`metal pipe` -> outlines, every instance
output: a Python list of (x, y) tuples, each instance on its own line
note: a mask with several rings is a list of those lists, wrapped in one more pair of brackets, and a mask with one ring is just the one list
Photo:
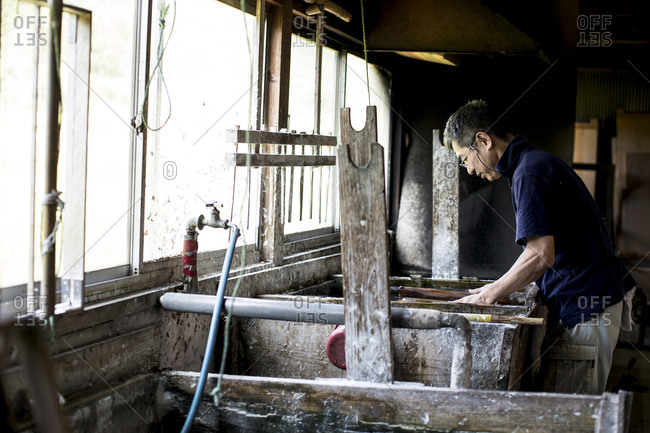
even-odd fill
[(451, 370), (450, 388), (462, 388), (469, 389), (471, 382), (471, 368), (472, 364), (471, 347), (471, 327), (469, 321), (463, 316), (456, 314), (445, 314), (442, 319), (442, 324), (455, 328), (456, 332)]
[[(49, 0), (49, 7), (50, 12), (49, 19), (50, 27), (48, 45), (48, 75), (46, 140), (44, 193), (46, 198), (56, 191), (57, 183), (57, 173), (59, 149), (60, 125), (60, 114), (61, 92), (59, 76), (60, 70), (61, 32), (62, 11), (63, 5), (61, 0)], [(41, 296), (46, 294), (46, 305), (41, 305), (48, 317), (54, 316), (56, 282), (56, 243), (42, 255), (42, 277)], [(43, 233), (42, 238), (43, 244), (54, 230), (57, 211), (57, 201), (46, 199), (43, 205)], [(52, 243), (57, 239), (55, 234)]]
[[(224, 314), (230, 313), (235, 317), (275, 320), (336, 325), (344, 325), (344, 306), (340, 304), (305, 302), (299, 297), (292, 301), (283, 301), (240, 297), (234, 298), (226, 297), (224, 303)], [(457, 330), (452, 361), (450, 388), (469, 388), (471, 371), (471, 328), (467, 319), (460, 315), (445, 313), (436, 310), (405, 308), (391, 308), (391, 318), (392, 326), (400, 328), (427, 329), (435, 329), (450, 327)], [(161, 296), (160, 302), (164, 309), (171, 311), (204, 314), (212, 314), (215, 303), (215, 297), (207, 295), (198, 295), (170, 292)]]

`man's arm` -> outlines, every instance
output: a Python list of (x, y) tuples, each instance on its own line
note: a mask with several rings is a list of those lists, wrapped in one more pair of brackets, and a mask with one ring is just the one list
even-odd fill
[(527, 238), (527, 243), (525, 249), (510, 269), (500, 278), (494, 282), (483, 286), (479, 288), (470, 290), (471, 295), (455, 301), (459, 303), (468, 303), (484, 305), (489, 305), (496, 304), (498, 300), (505, 298), (510, 294), (522, 288), (541, 277), (545, 271), (553, 266), (554, 262), (555, 250), (554, 237), (549, 235), (547, 236), (535, 236)]

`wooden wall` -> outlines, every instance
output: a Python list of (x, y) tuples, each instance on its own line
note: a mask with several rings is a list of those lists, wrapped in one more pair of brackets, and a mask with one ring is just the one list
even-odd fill
[[(133, 280), (115, 281), (104, 284), (104, 295), (110, 299), (88, 303), (85, 310), (55, 317), (53, 334), (47, 334), (46, 345), (51, 355), (51, 369), (68, 418), (74, 431), (112, 432), (119, 431), (151, 431), (158, 421), (160, 409), (155, 402), (165, 403), (157, 394), (158, 373), (165, 369), (199, 371), (204, 352), (210, 320), (209, 316), (164, 312), (157, 299), (166, 292), (180, 287), (180, 281), (169, 276), (177, 275), (181, 267), (178, 259), (168, 261), (178, 266), (166, 267), (161, 264), (147, 264), (150, 275), (144, 278), (150, 288), (137, 287)], [(337, 252), (312, 258), (307, 250), (305, 254), (309, 259), (272, 268), (265, 264), (253, 265), (251, 273), (246, 275), (241, 286), (241, 295), (252, 296), (261, 293), (276, 293), (324, 280), (330, 275), (340, 273), (340, 256)], [(0, 380), (10, 412), (14, 414), (20, 430), (32, 428), (30, 396), (26, 389), (16, 349), (11, 345), (8, 359), (0, 373)], [(216, 274), (209, 273), (200, 279), (199, 292), (209, 294), (216, 293)], [(213, 254), (202, 257), (204, 261), (214, 261), (216, 266), (202, 269), (221, 269), (222, 258)], [(102, 290), (88, 291), (94, 299), (101, 298)], [(232, 279), (228, 284), (227, 295), (232, 291), (234, 284)], [(236, 259), (233, 264), (233, 277), (237, 274)]]

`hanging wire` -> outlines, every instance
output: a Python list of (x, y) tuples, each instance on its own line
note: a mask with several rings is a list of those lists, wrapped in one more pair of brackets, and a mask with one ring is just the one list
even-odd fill
[[(170, 120), (172, 112), (172, 103), (170, 93), (165, 80), (161, 65), (164, 55), (172, 35), (175, 26), (176, 16), (176, 0), (174, 0), (174, 9), (171, 28), (166, 42), (162, 45), (166, 20), (166, 17), (169, 11), (169, 5), (161, 7), (158, 21), (159, 23), (159, 34), (157, 62), (146, 84), (144, 96), (140, 112), (140, 116), (144, 127), (151, 131), (155, 132), (161, 130), (167, 123)], [(158, 127), (152, 128), (148, 125), (146, 119), (147, 117), (144, 112), (148, 102), (149, 87), (157, 69), (158, 71), (167, 96), (169, 108), (168, 114), (164, 122)]]
[(363, 45), (365, 63), (366, 75), (366, 80), (368, 96), (368, 105), (371, 105), (370, 97), (371, 97), (370, 91), (369, 78), (369, 71), (367, 51), (366, 35), (365, 22), (363, 2), (365, 0), (360, 0), (361, 6), (361, 19), (362, 23)]

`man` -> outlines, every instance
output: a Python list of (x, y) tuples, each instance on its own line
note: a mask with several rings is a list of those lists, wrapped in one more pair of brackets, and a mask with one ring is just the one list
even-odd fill
[(505, 177), (509, 180), (516, 220), (516, 242), (525, 249), (508, 271), (498, 280), (474, 290), (458, 302), (490, 305), (534, 281), (540, 287), (543, 299), (549, 310), (549, 319), (561, 322), (559, 335), (545, 350), (543, 369), (546, 375), (543, 391), (590, 393), (600, 394), (604, 391), (620, 327), (624, 292), (621, 272), (597, 206), (584, 184), (571, 168), (557, 157), (533, 147), (521, 136), (515, 136), (495, 125), (497, 119), (484, 101), (474, 100), (462, 107), (449, 118), (444, 133), (444, 144), (455, 152), (467, 173), (492, 181)]

